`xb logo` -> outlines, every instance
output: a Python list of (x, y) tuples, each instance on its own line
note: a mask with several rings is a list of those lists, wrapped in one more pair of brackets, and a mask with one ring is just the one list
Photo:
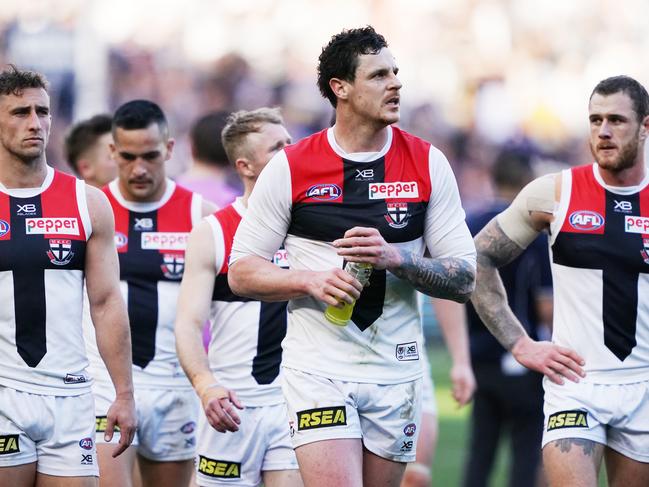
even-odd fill
[(360, 170), (361, 169), (356, 169), (356, 174), (355, 179), (373, 179), (374, 177), (374, 172), (372, 168), (368, 168), (370, 169), (366, 169)]
[(620, 201), (614, 200), (615, 205), (614, 207), (614, 211), (619, 212), (628, 212), (632, 211), (632, 203), (628, 201)]
[(135, 218), (134, 227), (135, 230), (149, 230), (153, 228), (153, 220), (150, 218)]
[(30, 204), (20, 205), (22, 204), (17, 204), (17, 215), (34, 214), (36, 211), (36, 205), (34, 204), (28, 203)]

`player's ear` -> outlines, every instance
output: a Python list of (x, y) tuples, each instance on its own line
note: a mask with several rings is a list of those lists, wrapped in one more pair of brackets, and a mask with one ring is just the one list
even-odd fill
[(235, 160), (234, 166), (238, 173), (243, 177), (254, 177), (254, 172), (252, 169), (250, 161), (244, 157), (240, 157)]
[(646, 139), (649, 134), (649, 115), (643, 119), (641, 123), (640, 132), (639, 136), (641, 140), (646, 140)]
[(350, 83), (344, 80), (337, 78), (331, 78), (329, 81), (330, 88), (336, 97), (340, 99), (346, 100), (349, 95), (349, 91)]

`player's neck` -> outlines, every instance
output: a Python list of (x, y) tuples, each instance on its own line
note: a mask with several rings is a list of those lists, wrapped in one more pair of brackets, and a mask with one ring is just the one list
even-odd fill
[(42, 185), (47, 175), (47, 166), (44, 154), (41, 158), (33, 160), (29, 162), (25, 162), (14, 157), (3, 157), (0, 161), (0, 181), (5, 187), (10, 189), (19, 188), (36, 188)]
[(333, 129), (336, 142), (346, 153), (369, 152), (378, 152), (383, 148), (387, 140), (388, 134), (387, 126), (383, 124), (378, 125), (371, 123), (359, 121), (353, 117), (337, 116)]
[(632, 167), (618, 171), (614, 171), (598, 166), (598, 170), (605, 184), (609, 186), (622, 187), (636, 186), (642, 183), (646, 175), (646, 169), (643, 158), (639, 158)]

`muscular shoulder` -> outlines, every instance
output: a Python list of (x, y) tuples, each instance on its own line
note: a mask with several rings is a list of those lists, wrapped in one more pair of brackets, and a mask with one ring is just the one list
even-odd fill
[(523, 188), (516, 197), (510, 206), (497, 217), (497, 221), (505, 234), (518, 245), (522, 248), (526, 248), (536, 237), (540, 232), (548, 228), (553, 219), (560, 192), (560, 174), (550, 174), (535, 179)]
[(199, 263), (206, 266), (213, 266), (214, 261), (215, 237), (213, 223), (218, 228), (220, 223), (215, 219), (211, 224), (206, 217), (201, 222), (194, 227), (190, 233), (188, 241), (187, 252), (188, 258), (192, 258), (195, 263)]
[(93, 230), (93, 234), (99, 233), (102, 234), (107, 231), (111, 231), (114, 227), (114, 218), (112, 209), (105, 193), (99, 189), (89, 185), (85, 184), (86, 195), (88, 210), (91, 220)]

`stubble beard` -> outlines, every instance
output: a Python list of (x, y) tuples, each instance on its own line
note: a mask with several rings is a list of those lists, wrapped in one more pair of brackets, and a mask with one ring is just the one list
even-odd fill
[(617, 173), (633, 167), (636, 161), (638, 153), (638, 137), (636, 136), (635, 138), (621, 148), (620, 152), (616, 158), (612, 160), (600, 158), (595, 147), (591, 143), (591, 151), (598, 165), (603, 169)]

